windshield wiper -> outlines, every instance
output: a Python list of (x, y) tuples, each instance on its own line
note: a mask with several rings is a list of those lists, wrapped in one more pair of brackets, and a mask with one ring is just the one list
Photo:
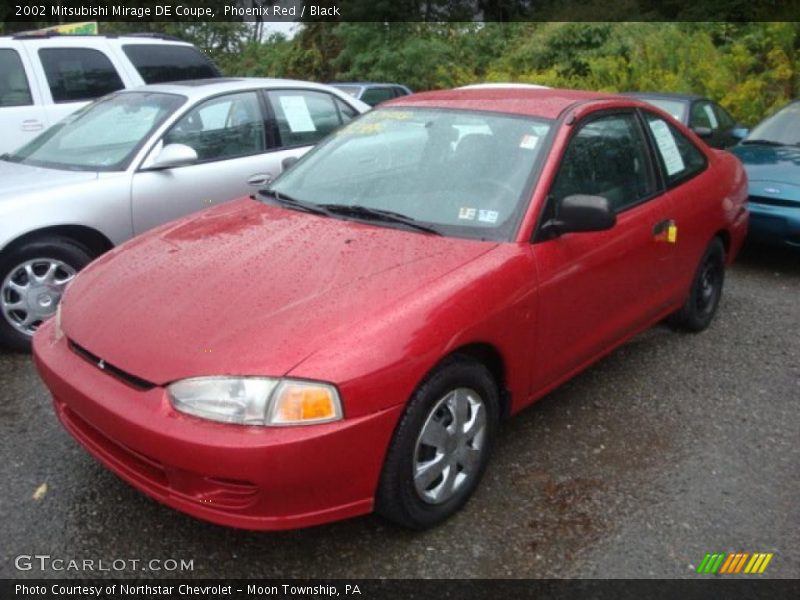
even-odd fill
[(269, 189), (262, 189), (257, 193), (261, 196), (267, 197), (276, 201), (282, 206), (318, 215), (329, 216), (331, 215), (325, 208), (313, 203), (302, 201), (282, 193)]
[(366, 220), (380, 221), (382, 222), (399, 224), (419, 231), (436, 235), (442, 235), (442, 233), (432, 227), (420, 223), (411, 217), (399, 213), (357, 205), (321, 204), (320, 207), (324, 209), (330, 214)]
[(758, 144), (770, 146), (783, 146), (788, 145), (783, 143), (771, 140), (761, 139), (748, 139), (741, 142), (742, 145), (754, 144)]

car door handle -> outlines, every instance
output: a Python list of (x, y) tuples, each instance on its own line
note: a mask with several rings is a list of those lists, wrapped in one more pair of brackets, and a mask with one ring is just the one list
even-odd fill
[(657, 236), (662, 234), (666, 232), (671, 225), (674, 226), (675, 222), (673, 221), (675, 220), (667, 219), (656, 223), (653, 227), (653, 235)]
[(666, 219), (655, 224), (652, 230), (654, 238), (658, 241), (666, 241), (670, 243), (675, 243), (677, 240), (677, 227), (675, 221), (672, 219)]
[(21, 131), (39, 131), (43, 129), (45, 125), (41, 121), (33, 119), (22, 120)]
[(247, 180), (247, 184), (253, 186), (261, 186), (266, 185), (270, 183), (274, 177), (271, 173), (267, 173), (265, 174), (255, 174), (250, 176)]

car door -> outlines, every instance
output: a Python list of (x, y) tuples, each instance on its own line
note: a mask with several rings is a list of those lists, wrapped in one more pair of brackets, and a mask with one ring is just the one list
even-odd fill
[[(594, 115), (578, 124), (562, 156), (540, 223), (540, 231), (532, 248), (539, 278), (539, 309), (537, 321), (537, 348), (532, 394), (572, 374), (616, 343), (647, 325), (663, 311), (670, 301), (667, 281), (672, 274), (674, 257), (668, 237), (672, 213), (672, 199), (665, 193), (643, 122), (634, 110)], [(585, 233), (569, 233), (548, 239), (541, 237), (541, 224), (557, 217), (559, 201), (576, 194), (604, 196), (616, 214), (617, 224), (610, 230)]]
[(670, 285), (672, 296), (679, 299), (686, 292), (699, 260), (709, 241), (708, 223), (716, 222), (718, 216), (708, 212), (716, 209), (716, 204), (705, 201), (706, 196), (720, 193), (716, 188), (708, 185), (708, 181), (698, 176), (708, 168), (708, 161), (703, 151), (676, 127), (650, 111), (644, 109), (641, 113), (647, 126), (646, 130), (651, 134), (656, 151), (656, 157), (662, 171), (664, 182), (672, 201), (672, 213), (677, 235), (670, 246), (675, 255), (674, 274), (665, 281)]
[[(265, 114), (258, 89), (219, 95), (202, 101), (187, 110), (169, 129), (148, 154), (132, 181), (132, 214), (134, 230), (137, 234), (164, 222), (252, 192), (266, 183), (268, 177), (276, 173), (277, 166), (270, 157)], [(197, 153), (197, 160), (191, 164), (163, 169), (152, 169), (150, 165), (163, 148), (172, 144), (180, 144), (191, 147)]]
[(30, 72), (30, 61), (23, 48), (0, 47), (0, 130), (3, 134), (0, 144), (0, 154), (14, 150), (31, 140), (45, 129), (46, 117), (38, 87), (28, 76)]

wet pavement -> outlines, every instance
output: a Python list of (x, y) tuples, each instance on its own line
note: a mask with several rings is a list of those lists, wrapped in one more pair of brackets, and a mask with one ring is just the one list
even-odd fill
[[(432, 531), (417, 534), (396, 529), (371, 516), (294, 532), (258, 533), (239, 531), (200, 522), (150, 500), (101, 467), (60, 428), (29, 356), (0, 352), (0, 577), (75, 577), (109, 575), (120, 577), (481, 577), (539, 578), (544, 577), (691, 577), (706, 552), (774, 552), (765, 576), (800, 578), (800, 255), (749, 247), (728, 276), (721, 310), (711, 328), (700, 335), (678, 334), (663, 326), (653, 328), (503, 425), (489, 468), (477, 494), (459, 515)], [(143, 561), (118, 572), (16, 570), (15, 556), (36, 554), (69, 560), (117, 561)], [(171, 571), (169, 559), (193, 561), (193, 571)], [(162, 571), (142, 571), (141, 564), (160, 559)]]

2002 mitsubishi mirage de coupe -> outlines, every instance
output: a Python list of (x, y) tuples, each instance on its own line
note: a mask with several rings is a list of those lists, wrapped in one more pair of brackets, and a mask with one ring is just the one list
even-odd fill
[(707, 328), (719, 305), (725, 267), (737, 255), (747, 228), (747, 182), (740, 162), (732, 155), (711, 149), (660, 110), (635, 99), (571, 91), (506, 89), (433, 92), (395, 100), (343, 127), (260, 193), (176, 221), (126, 243), (90, 265), (67, 289), (59, 314), (40, 328), (33, 341), (36, 360), (63, 425), (90, 453), (132, 485), (168, 505), (202, 519), (241, 528), (276, 529), (301, 527), (375, 511), (397, 524), (419, 529), (437, 524), (460, 509), (480, 483), (500, 417), (519, 411), (635, 334), (665, 318), (692, 332)]

